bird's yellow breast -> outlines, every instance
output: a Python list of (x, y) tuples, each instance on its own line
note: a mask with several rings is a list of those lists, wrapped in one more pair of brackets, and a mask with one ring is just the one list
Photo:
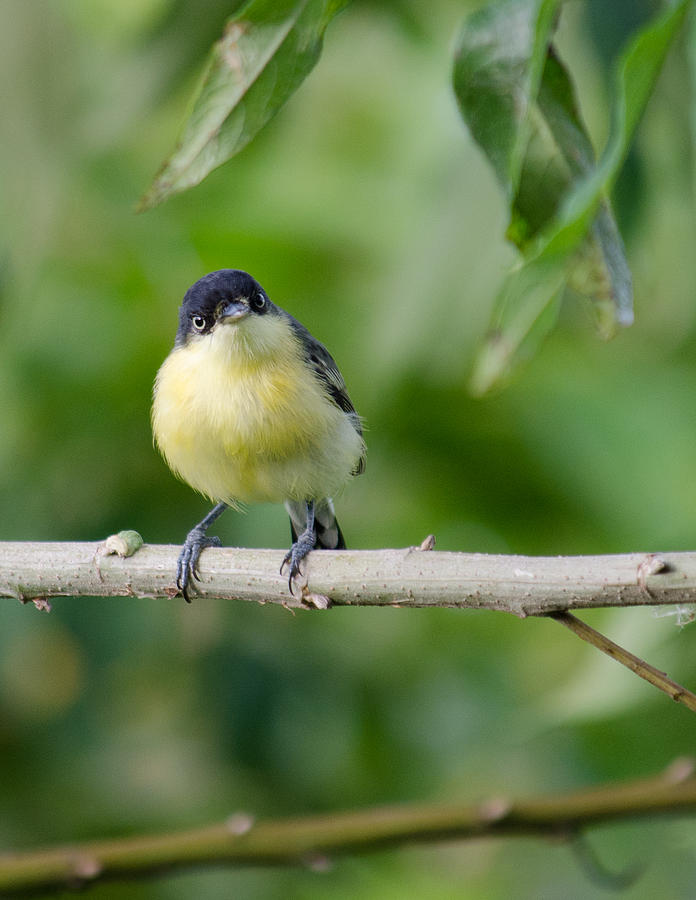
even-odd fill
[(333, 495), (348, 479), (362, 453), (363, 443), (346, 414), (331, 402), (304, 361), (300, 347), (285, 319), (268, 315), (216, 326), (211, 334), (197, 336), (172, 351), (159, 370), (155, 385), (153, 408), (153, 430), (157, 444), (173, 471), (189, 484), (214, 500), (252, 502), (312, 499)]

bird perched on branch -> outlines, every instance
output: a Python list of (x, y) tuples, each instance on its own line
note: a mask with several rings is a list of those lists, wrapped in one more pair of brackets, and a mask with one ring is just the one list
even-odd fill
[(178, 560), (176, 584), (188, 602), (192, 578), (198, 579), (198, 560), (205, 547), (220, 546), (220, 538), (207, 536), (207, 529), (227, 507), (256, 502), (283, 502), (290, 516), (292, 544), (280, 567), (289, 566), (290, 591), (302, 561), (312, 549), (341, 549), (346, 546), (330, 499), (350, 478), (364, 470), (365, 452), (361, 424), (333, 358), (299, 321), (272, 303), (263, 288), (246, 272), (225, 268), (202, 277), (186, 292), (180, 310), (175, 344), (156, 376), (152, 414), (153, 431), (156, 443), (174, 474), (217, 503), (208, 515), (189, 532)]

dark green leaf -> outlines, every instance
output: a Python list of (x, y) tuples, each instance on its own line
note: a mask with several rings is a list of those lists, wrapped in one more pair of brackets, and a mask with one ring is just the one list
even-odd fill
[(198, 184), (212, 170), (242, 150), (283, 105), (302, 82), (318, 60), (325, 30), (331, 18), (347, 4), (348, 0), (253, 0), (227, 22), (222, 38), (214, 45), (200, 86), (178, 145), (141, 201), (140, 210), (151, 208), (171, 195)]
[[(479, 355), (471, 385), (478, 394), (490, 388), (538, 343), (552, 325), (557, 302), (566, 284), (594, 301), (601, 332), (608, 336), (616, 325), (632, 322), (632, 295), (631, 280), (620, 236), (606, 201), (670, 44), (692, 0), (675, 3), (642, 30), (618, 60), (611, 135), (599, 164), (594, 164), (591, 146), (578, 112), (570, 79), (549, 45), (535, 44), (535, 52), (544, 55), (543, 73), (535, 96), (525, 93), (529, 78), (520, 90), (524, 93), (525, 118), (506, 119), (508, 151), (501, 156), (500, 149), (489, 154), (490, 123), (483, 130), (467, 118), (466, 94), (461, 94), (461, 48), (455, 71), (455, 85), (464, 117), (508, 190), (511, 212), (508, 236), (522, 249), (523, 266), (508, 278), (498, 298), (492, 332)], [(492, 5), (500, 11), (514, 9), (516, 17), (526, 10), (528, 30), (550, 37), (550, 31), (539, 28), (540, 4), (525, 0), (506, 0)], [(521, 140), (525, 141), (518, 181), (514, 182), (514, 152), (508, 150)], [(463, 32), (462, 47), (478, 44), (469, 20)], [(504, 55), (503, 49), (491, 49), (492, 36), (487, 33), (488, 58)], [(505, 113), (506, 103), (497, 104), (497, 114)], [(499, 32), (504, 39), (509, 33), (503, 28)]]
[(550, 45), (545, 51), (545, 63), (535, 102), (531, 105), (527, 140), (517, 192), (512, 205), (510, 224), (507, 237), (521, 249), (554, 217), (571, 184), (591, 169), (595, 161), (594, 151), (581, 118), (569, 75)]
[[(607, 199), (603, 198), (600, 204), (596, 218), (575, 254), (568, 261), (568, 285), (579, 295), (592, 301), (599, 331), (604, 338), (612, 336), (618, 326), (632, 323), (632, 282), (622, 240)], [(537, 196), (546, 197), (548, 206), (554, 205), (553, 213), (532, 232), (532, 236), (548, 224), (558, 212), (558, 206), (567, 196), (571, 186), (589, 174), (595, 165), (594, 151), (581, 118), (571, 81), (566, 70), (550, 46), (538, 97), (538, 107), (555, 145), (544, 162), (550, 172), (554, 166), (565, 175), (565, 185), (560, 177), (557, 181), (558, 193), (549, 197), (548, 178), (544, 179), (545, 190), (538, 184)], [(522, 207), (519, 194), (515, 206), (516, 211)], [(526, 183), (523, 175), (521, 187)]]
[(454, 89), (463, 116), (474, 138), (486, 154), (509, 198), (515, 197), (526, 148), (530, 116), (537, 96), (553, 26), (560, 0), (501, 0), (489, 3), (468, 18), (461, 34), (454, 67)]

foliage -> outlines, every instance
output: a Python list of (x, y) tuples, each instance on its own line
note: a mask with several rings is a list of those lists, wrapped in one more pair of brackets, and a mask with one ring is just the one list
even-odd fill
[[(611, 338), (617, 326), (633, 323), (633, 291), (623, 244), (607, 198), (661, 68), (666, 53), (691, 4), (691, 0), (676, 1), (637, 34), (617, 65), (612, 133), (599, 165), (579, 112), (571, 79), (551, 43), (562, 0), (492, 0), (470, 15), (461, 32), (454, 67), (454, 87), (462, 115), (493, 166), (509, 200), (510, 220), (506, 236), (522, 251), (522, 269), (510, 276), (499, 295), (493, 328), (478, 357), (471, 384), (474, 393), (484, 393), (509, 373), (512, 366), (538, 344), (556, 319), (558, 301), (567, 285), (594, 302), (600, 334)], [(227, 22), (222, 38), (215, 44), (183, 134), (176, 149), (141, 202), (142, 210), (155, 205), (170, 195), (199, 183), (210, 171), (240, 152), (289, 98), (317, 61), (326, 24), (348, 1), (252, 0)]]
[(287, 100), (314, 66), (319, 56), (324, 31), (330, 20), (348, 0), (253, 0), (226, 23), (223, 35), (214, 46), (182, 137), (175, 153), (167, 162), (140, 206), (145, 209), (155, 205), (172, 193), (184, 190), (200, 182), (211, 170), (242, 150)]
[[(522, 268), (506, 282), (499, 297), (495, 326), (478, 359), (472, 382), (475, 392), (483, 392), (507, 373), (522, 351), (536, 345), (556, 317), (548, 309), (555, 306), (566, 284), (596, 303), (601, 333), (612, 336), (616, 325), (630, 325), (633, 321), (631, 280), (623, 245), (606, 197), (615, 180), (670, 43), (680, 27), (690, 3), (676, 3), (641, 30), (617, 64), (612, 132), (599, 165), (595, 163), (592, 145), (579, 114), (570, 77), (551, 45), (552, 25), (560, 3), (537, 0), (501, 0), (471, 16), (462, 33), (455, 71), (455, 86), (462, 111), (479, 143), (492, 161), (510, 199), (511, 219), (507, 235), (522, 251)], [(527, 46), (519, 38), (529, 36)]]
[[(154, 0), (115, 4), (99, 0), (2, 5), (0, 72), (7, 91), (0, 154), (3, 199), (0, 358), (0, 535), (5, 539), (95, 539), (131, 526), (152, 542), (179, 542), (207, 505), (174, 479), (152, 449), (148, 418), (152, 378), (174, 337), (177, 305), (186, 287), (207, 270), (243, 266), (331, 348), (368, 427), (368, 470), (336, 500), (342, 528), (352, 547), (409, 546), (434, 531), (441, 549), (547, 554), (693, 548), (696, 340), (691, 102), (691, 47), (674, 42), (612, 195), (635, 285), (636, 324), (607, 345), (595, 341), (576, 303), (562, 306), (557, 327), (507, 391), (472, 400), (467, 375), (514, 251), (502, 240), (510, 215), (490, 170), (462, 124), (450, 81), (452, 45), (464, 12), (461, 2), (351, 4), (327, 30), (325, 51), (310, 78), (245, 151), (190, 190), (139, 217), (132, 204), (171, 142), (208, 50), (232, 12), (229, 2)], [(451, 611), (346, 610), (303, 615), (239, 604), (64, 601), (50, 615), (3, 603), (0, 636), (0, 830), (5, 847), (203, 824), (242, 809), (266, 817), (402, 801), (552, 791), (654, 771), (693, 747), (693, 725), (686, 714), (554, 624)], [(579, 872), (568, 848), (529, 843), (382, 854), (338, 864), (331, 872), (211, 873), (102, 893), (104, 897), (308, 897), (481, 896), (606, 896)], [(609, 72), (622, 45), (653, 20), (654, 4), (594, 2), (564, 5), (553, 43), (572, 77), (593, 146), (606, 146)], [(589, 838), (608, 865), (650, 856), (648, 872), (627, 897), (691, 897), (696, 866), (689, 822), (605, 828)], [(696, 683), (692, 630), (639, 611), (591, 617), (592, 622), (690, 687)], [(285, 548), (289, 529), (282, 509), (259, 507), (219, 520), (225, 544)]]

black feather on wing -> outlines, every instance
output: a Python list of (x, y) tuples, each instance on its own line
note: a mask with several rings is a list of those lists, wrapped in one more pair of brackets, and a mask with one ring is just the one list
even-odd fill
[[(334, 360), (326, 348), (298, 321), (288, 314), (290, 324), (298, 339), (304, 352), (307, 362), (321, 383), (330, 399), (343, 411), (348, 415), (355, 430), (362, 437), (362, 429), (360, 418), (355, 409), (347, 392), (345, 382)], [(360, 460), (353, 474), (359, 474), (363, 472), (365, 467), (364, 455)]]

